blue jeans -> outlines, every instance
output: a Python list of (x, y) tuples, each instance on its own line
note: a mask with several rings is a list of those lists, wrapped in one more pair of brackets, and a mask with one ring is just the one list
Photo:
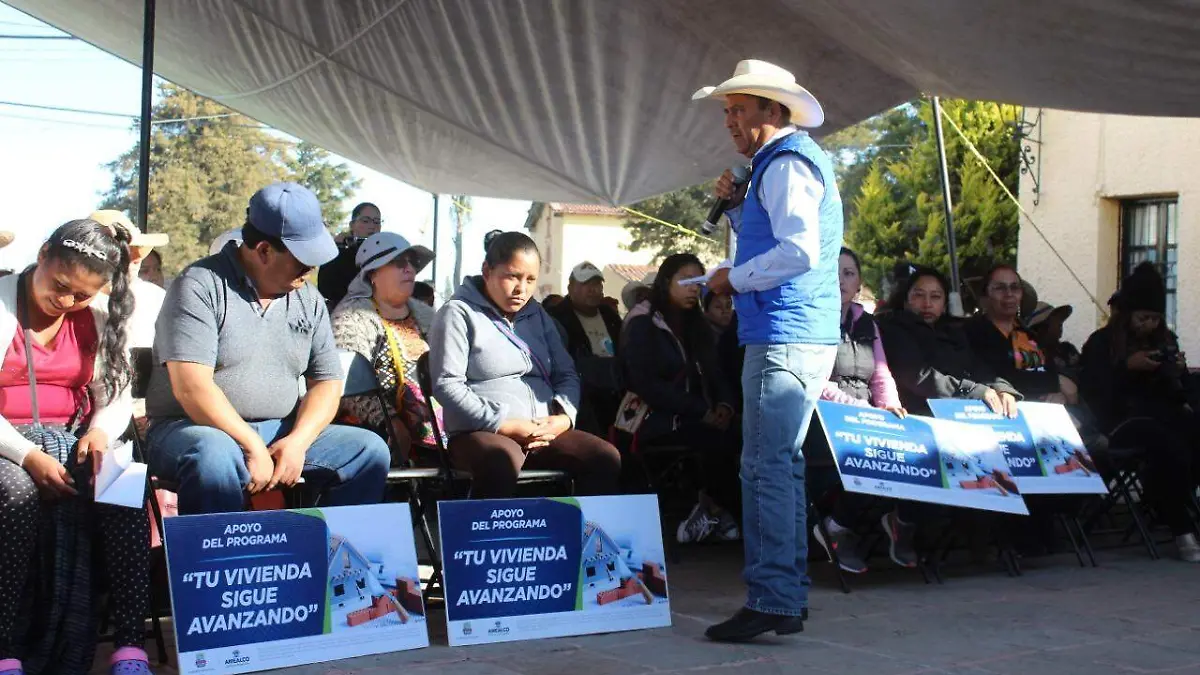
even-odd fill
[(747, 345), (742, 380), (744, 393), (743, 442), (741, 469), (745, 563), (743, 577), (748, 589), (747, 608), (767, 614), (798, 616), (806, 608), (809, 580), (807, 574), (807, 506), (803, 444), (819, 395), (831, 372), (836, 356), (836, 346), (801, 344)]
[[(244, 511), (246, 502), (245, 489), (250, 479), (242, 449), (228, 434), (216, 428), (197, 424), (186, 418), (170, 418), (153, 422), (147, 434), (149, 469), (153, 475), (178, 484), (178, 512), (183, 515)], [(306, 489), (320, 492), (319, 504), (323, 506), (337, 506), (378, 503), (383, 498), (390, 461), (388, 444), (374, 432), (354, 427), (329, 424), (307, 450), (303, 471)], [(268, 420), (249, 423), (268, 446), (291, 431), (292, 420)]]

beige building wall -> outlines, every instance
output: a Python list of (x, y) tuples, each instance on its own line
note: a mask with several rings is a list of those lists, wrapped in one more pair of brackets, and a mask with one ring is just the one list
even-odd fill
[[(1040, 299), (1055, 305), (1072, 304), (1075, 311), (1065, 328), (1065, 337), (1081, 348), (1088, 335), (1105, 322), (1105, 303), (1117, 287), (1120, 271), (1120, 205), (1123, 200), (1169, 196), (1178, 198), (1178, 304), (1177, 327), (1184, 351), (1200, 355), (1200, 301), (1192, 291), (1200, 281), (1200, 208), (1194, 208), (1200, 201), (1200, 119), (1139, 117), (1042, 110), (1041, 145), (1030, 144), (1038, 166), (1021, 178), (1020, 195), (1021, 205), (1101, 306), (1097, 307), (1026, 219), (1022, 218), (1019, 237), (1018, 264), (1020, 274), (1037, 288)], [(1040, 192), (1035, 195), (1033, 177), (1040, 171)], [(1025, 111), (1027, 122), (1036, 118), (1036, 108)]]
[[(543, 260), (539, 283), (539, 297), (554, 293), (565, 294), (570, 273), (573, 267), (587, 260), (602, 269), (611, 264), (647, 265), (651, 263), (654, 255), (653, 251), (645, 250), (634, 252), (627, 249), (633, 239), (623, 225), (623, 217), (615, 215), (597, 215), (572, 213), (568, 204), (566, 210), (556, 212), (550, 204), (529, 221), (532, 236), (541, 251)], [(621, 289), (606, 284), (605, 293), (616, 298)]]
[[(565, 215), (563, 227), (564, 235), (561, 259), (562, 267), (557, 276), (559, 293), (565, 293), (571, 270), (576, 265), (585, 261), (591, 262), (601, 269), (613, 264), (649, 265), (654, 257), (654, 250), (629, 251), (628, 247), (632, 241), (632, 237), (623, 225), (623, 219), (605, 216)], [(605, 294), (616, 298), (621, 289), (610, 287), (606, 282)]]

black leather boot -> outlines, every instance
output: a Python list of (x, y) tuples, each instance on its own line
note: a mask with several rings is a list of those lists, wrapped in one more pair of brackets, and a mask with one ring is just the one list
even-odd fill
[(803, 631), (803, 616), (788, 616), (762, 613), (743, 607), (731, 619), (707, 628), (705, 635), (711, 640), (721, 642), (747, 642), (764, 633), (773, 631), (778, 635), (788, 635)]

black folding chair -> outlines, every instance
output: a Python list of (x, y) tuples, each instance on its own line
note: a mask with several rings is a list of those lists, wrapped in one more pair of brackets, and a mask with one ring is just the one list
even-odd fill
[[(1093, 536), (1122, 533), (1121, 544), (1128, 543), (1134, 533), (1138, 535), (1150, 558), (1156, 560), (1161, 557), (1150, 527), (1150, 517), (1142, 502), (1141, 474), (1145, 467), (1147, 449), (1134, 447), (1115, 447), (1094, 458), (1100, 466), (1109, 490), (1108, 494), (1093, 502), (1086, 512), (1086, 518), (1080, 526), (1080, 530)], [(1115, 525), (1114, 513), (1122, 506), (1131, 519), (1129, 525), (1124, 528), (1117, 527), (1099, 528), (1099, 521), (1106, 516)]]
[[(388, 486), (405, 488), (412, 514), (421, 534), (423, 542), (430, 554), (430, 563), (434, 570), (426, 585), (426, 593), (442, 584), (442, 567), (440, 555), (434, 541), (429, 521), (429, 513), (421, 489), (424, 484), (431, 482), (444, 482), (448, 478), (443, 468), (424, 468), (411, 465), (407, 467), (390, 468), (387, 478)], [(340, 357), (346, 375), (343, 396), (374, 396), (384, 411), (388, 409), (373, 366), (363, 355), (353, 351), (341, 350)], [(397, 442), (390, 424), (384, 424), (384, 435), (390, 446), (399, 450), (407, 449), (396, 448)]]
[[(434, 412), (433, 386), (428, 353), (420, 357), (417, 364), (418, 384), (429, 408), (429, 413), (444, 470), (455, 481), (471, 481), (471, 474), (467, 471), (454, 469), (450, 462), (449, 454)], [(541, 484), (557, 484), (565, 487), (567, 494), (573, 494), (573, 481), (567, 472), (553, 470), (520, 470), (517, 480), (518, 485)], [(469, 499), (471, 495), (469, 487), (465, 496)]]

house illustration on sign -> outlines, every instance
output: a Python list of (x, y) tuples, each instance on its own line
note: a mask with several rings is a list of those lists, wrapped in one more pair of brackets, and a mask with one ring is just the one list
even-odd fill
[(343, 536), (331, 533), (329, 541), (328, 578), (331, 605), (346, 612), (351, 626), (395, 612), (399, 614), (402, 623), (408, 622), (409, 615), (397, 599), (378, 580), (383, 571), (383, 564), (371, 561)]
[(589, 590), (602, 591), (620, 587), (623, 579), (627, 579), (634, 575), (623, 558), (621, 549), (609, 535), (596, 523), (587, 521), (584, 528), (581, 562), (584, 569), (584, 582)]
[(636, 559), (631, 546), (619, 546), (596, 522), (588, 521), (584, 525), (581, 561), (583, 568), (584, 583), (589, 591), (594, 591), (597, 604), (601, 606), (620, 601), (630, 597), (641, 595), (646, 604), (653, 604), (655, 600), (654, 594), (647, 586), (643, 576), (634, 572), (628, 563)]

